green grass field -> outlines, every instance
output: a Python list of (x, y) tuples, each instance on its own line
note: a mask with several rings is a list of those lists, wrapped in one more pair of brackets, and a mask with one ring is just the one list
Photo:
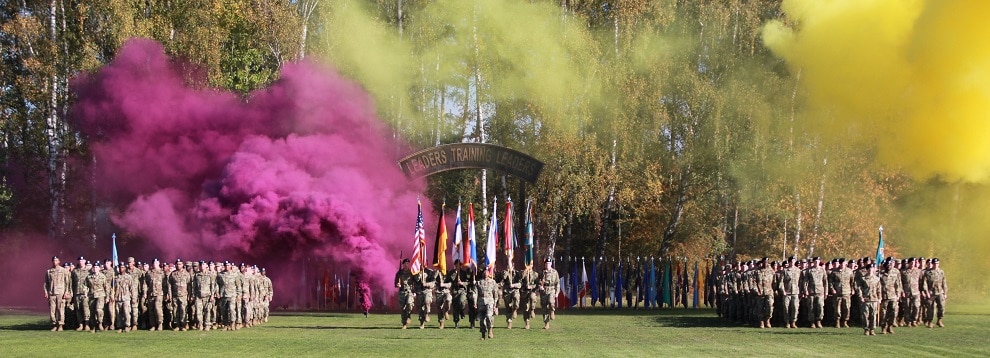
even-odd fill
[(236, 331), (182, 332), (49, 332), (45, 315), (7, 310), (0, 314), (0, 357), (71, 356), (79, 357), (137, 355), (156, 357), (221, 356), (232, 357), (255, 356), (421, 356), (442, 352), (439, 356), (601, 356), (621, 357), (666, 354), (677, 356), (818, 356), (990, 356), (990, 306), (958, 306), (947, 315), (945, 328), (897, 328), (894, 335), (863, 336), (860, 328), (787, 329), (777, 328), (762, 330), (727, 323), (714, 316), (713, 311), (680, 309), (619, 311), (597, 310), (560, 311), (551, 329), (505, 329), (504, 318), (496, 318), (495, 340), (481, 341), (479, 331), (465, 328), (438, 330), (434, 319), (424, 331), (416, 328), (401, 331), (397, 314), (374, 314), (367, 318), (359, 314), (341, 313), (278, 313), (265, 325)]

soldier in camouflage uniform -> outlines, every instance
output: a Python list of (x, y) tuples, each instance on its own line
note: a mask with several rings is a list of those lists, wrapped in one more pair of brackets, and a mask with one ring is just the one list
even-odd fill
[(828, 284), (825, 271), (820, 266), (820, 258), (817, 257), (812, 260), (811, 268), (807, 269), (805, 273), (806, 280), (804, 284), (804, 293), (810, 300), (811, 309), (809, 313), (810, 317), (809, 319), (812, 323), (812, 327), (821, 329), (824, 310), (824, 296), (828, 289)]
[(939, 258), (932, 258), (932, 268), (926, 272), (921, 282), (920, 288), (924, 296), (928, 298), (929, 302), (925, 320), (927, 327), (933, 328), (932, 320), (937, 318), (937, 327), (944, 327), (943, 318), (944, 314), (945, 302), (947, 298), (947, 288), (944, 271), (940, 267)]
[(445, 273), (437, 271), (435, 273), (435, 284), (436, 290), (435, 299), (437, 303), (437, 309), (439, 328), (444, 330), (445, 322), (449, 317), (449, 313), (451, 309), (452, 299), (450, 276), (450, 272), (456, 271), (456, 268), (460, 261), (455, 259), (454, 268), (450, 269)]
[(138, 265), (133, 257), (129, 257), (127, 260), (129, 273), (131, 276), (135, 286), (134, 296), (132, 298), (132, 313), (130, 326), (136, 329), (141, 328), (144, 322), (142, 316), (146, 315), (146, 305), (144, 301), (145, 279), (145, 271)]
[(261, 268), (261, 276), (262, 286), (261, 317), (261, 321), (266, 323), (268, 322), (270, 307), (270, 303), (273, 297), (273, 287), (271, 279), (267, 277), (267, 273), (265, 268)]
[(898, 309), (899, 298), (903, 295), (902, 284), (899, 270), (896, 267), (896, 259), (888, 259), (885, 265), (884, 270), (881, 276), (882, 299), (880, 309), (882, 317), (880, 323), (881, 329), (881, 333), (886, 334), (888, 333), (893, 334), (892, 328), (895, 322)]
[(410, 321), (412, 309), (414, 304), (415, 295), (413, 292), (414, 286), (414, 280), (413, 275), (410, 271), (409, 266), (409, 259), (406, 258), (401, 261), (401, 267), (397, 272), (395, 276), (395, 287), (399, 289), (399, 304), (401, 312), (401, 317), (402, 329), (406, 329)]
[(434, 295), (433, 290), (436, 284), (436, 270), (430, 268), (426, 268), (413, 276), (413, 287), (416, 294), (415, 300), (421, 329), (425, 328), (425, 323), (429, 321), (429, 316)]
[(241, 290), (241, 296), (240, 304), (238, 307), (238, 328), (245, 327), (253, 326), (253, 310), (251, 307), (257, 290), (256, 285), (256, 281), (254, 280), (252, 268), (242, 263), (239, 277)]
[(520, 273), (520, 280), (519, 278), (521, 300), (520, 305), (523, 311), (523, 316), (525, 324), (525, 329), (530, 329), (530, 321), (535, 315), (535, 310), (539, 303), (539, 273), (532, 269), (532, 265), (527, 265)]
[(114, 326), (115, 329), (119, 329), (119, 332), (131, 331), (132, 300), (135, 296), (134, 289), (134, 279), (127, 271), (126, 265), (118, 265), (118, 274), (114, 276), (112, 286), (114, 292), (111, 301), (111, 305), (116, 311)]
[(102, 323), (104, 315), (104, 308), (107, 296), (112, 294), (110, 284), (107, 282), (106, 277), (101, 271), (101, 265), (97, 263), (92, 266), (92, 271), (86, 278), (85, 283), (88, 294), (90, 308), (92, 315), (90, 322), (90, 327), (92, 332), (101, 331), (105, 329)]
[(165, 293), (167, 289), (167, 283), (164, 271), (162, 270), (160, 262), (156, 258), (145, 275), (145, 296), (147, 301), (148, 313), (148, 322), (149, 330), (154, 331), (161, 331), (164, 319), (163, 304)]
[(908, 268), (901, 271), (902, 285), (907, 301), (906, 313), (905, 317), (907, 325), (913, 327), (917, 326), (919, 318), (920, 300), (920, 280), (922, 272), (918, 266), (916, 259), (912, 257), (908, 259)]
[(876, 270), (874, 264), (868, 264), (864, 267), (868, 270), (868, 273), (857, 280), (857, 289), (861, 301), (862, 313), (862, 317), (864, 324), (864, 335), (875, 335), (875, 328), (877, 324), (877, 307), (882, 295), (880, 278), (876, 276)]
[(236, 329), (235, 321), (237, 316), (236, 311), (237, 306), (236, 301), (240, 300), (239, 276), (235, 273), (237, 270), (232, 263), (226, 262), (222, 273), (217, 276), (217, 285), (220, 295), (220, 307), (218, 311), (218, 319), (217, 323), (223, 325), (225, 330), (232, 330)]
[[(111, 330), (114, 325), (116, 317), (116, 310), (113, 303), (111, 302), (112, 296), (108, 294), (104, 302), (104, 318), (101, 324), (106, 330)], [(113, 261), (108, 259), (104, 261), (101, 270), (108, 285), (113, 289), (113, 279), (116, 275), (116, 271), (113, 266)]]
[(477, 305), (478, 309), (478, 318), (482, 340), (489, 338), (493, 338), (493, 319), (496, 302), (495, 298), (498, 285), (488, 274), (488, 270), (483, 269), (479, 271), (480, 279), (475, 283), (478, 291)]
[(501, 285), (504, 301), (506, 322), (508, 330), (512, 328), (512, 322), (516, 317), (520, 302), (520, 291), (521, 285), (519, 281), (521, 278), (521, 273), (513, 269), (511, 263), (506, 270), (502, 271), (497, 281)]
[(784, 268), (781, 272), (781, 283), (779, 287), (780, 293), (784, 301), (784, 307), (786, 319), (786, 324), (787, 328), (797, 328), (797, 322), (800, 302), (799, 297), (801, 289), (800, 285), (802, 272), (799, 268), (795, 267), (795, 258), (791, 257), (785, 264)]
[(169, 294), (173, 304), (173, 310), (172, 331), (180, 330), (185, 331), (188, 327), (187, 317), (188, 315), (187, 309), (191, 280), (191, 276), (185, 268), (184, 263), (180, 260), (176, 260), (177, 269), (169, 275), (168, 282), (170, 290)]
[(201, 331), (210, 330), (213, 323), (210, 311), (213, 305), (213, 301), (217, 295), (218, 290), (215, 276), (211, 273), (207, 271), (208, 267), (205, 262), (201, 261), (196, 268), (196, 272), (191, 281), (192, 285), (191, 298), (194, 303), (194, 313), (196, 317), (197, 324), (195, 328)]
[(56, 255), (52, 259), (53, 267), (47, 270), (44, 288), (45, 292), (44, 295), (48, 302), (50, 313), (50, 318), (52, 326), (51, 331), (62, 331), (64, 324), (65, 302), (71, 295), (71, 273), (65, 268), (60, 265), (60, 260)]
[(771, 328), (771, 323), (770, 321), (773, 314), (774, 301), (773, 288), (774, 272), (768, 265), (768, 258), (763, 258), (760, 262), (758, 270), (754, 271), (755, 286), (756, 292), (758, 312), (757, 318), (760, 328)]
[(89, 275), (86, 265), (86, 260), (80, 256), (78, 260), (78, 264), (76, 268), (71, 271), (71, 278), (74, 304), (76, 317), (78, 324), (76, 331), (88, 330), (90, 316), (88, 294), (86, 283), (86, 279)]
[(840, 259), (838, 263), (829, 276), (830, 281), (829, 292), (834, 298), (833, 304), (836, 317), (835, 328), (848, 327), (851, 301), (850, 301), (854, 285), (853, 271), (845, 265), (845, 259)]
[[(472, 282), (474, 279), (474, 272), (469, 263), (465, 262), (451, 271), (449, 279), (452, 284), (452, 291), (453, 299), (452, 303), (453, 317), (455, 328), (459, 327), (459, 322), (465, 315), (466, 310), (469, 316), (473, 310), (470, 308), (475, 304), (470, 302), (469, 286), (473, 286)], [(474, 317), (469, 317), (473, 327)]]
[(555, 319), (555, 312), (556, 298), (559, 290), (560, 278), (558, 273), (553, 267), (553, 262), (551, 258), (547, 258), (544, 271), (540, 275), (539, 287), (540, 287), (543, 312), (544, 329), (548, 329), (551, 321)]

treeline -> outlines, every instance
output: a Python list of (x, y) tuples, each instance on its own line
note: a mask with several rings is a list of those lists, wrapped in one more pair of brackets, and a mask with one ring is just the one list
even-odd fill
[[(912, 193), (913, 182), (903, 173), (873, 165), (870, 149), (823, 140), (818, 132), (824, 119), (805, 115), (800, 70), (790, 68), (763, 45), (759, 34), (766, 21), (785, 18), (778, 1), (576, 0), (497, 1), (359, 0), (147, 0), (11, 0), (0, 5), (0, 120), (2, 127), (3, 186), (0, 195), (0, 225), (6, 230), (40, 231), (65, 240), (95, 240), (111, 209), (91, 192), (86, 140), (67, 121), (74, 94), (68, 89), (74, 75), (93, 70), (110, 61), (126, 39), (137, 36), (155, 39), (173, 56), (189, 63), (190, 83), (247, 93), (276, 79), (281, 63), (307, 58), (331, 64), (366, 88), (375, 99), (381, 117), (405, 140), (420, 148), (461, 141), (499, 144), (533, 155), (546, 163), (540, 181), (530, 185), (496, 172), (454, 171), (431, 177), (429, 194), (438, 211), (442, 202), (472, 201), (491, 214), (490, 196), (535, 199), (540, 252), (568, 256), (865, 256), (875, 250), (877, 225), (888, 223), (888, 236), (898, 234), (900, 197)], [(888, 252), (897, 253), (897, 242), (888, 242)]]

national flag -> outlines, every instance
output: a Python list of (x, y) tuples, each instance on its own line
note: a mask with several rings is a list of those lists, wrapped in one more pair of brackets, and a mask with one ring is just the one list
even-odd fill
[(113, 233), (112, 236), (112, 256), (113, 266), (117, 266), (119, 262), (117, 246), (115, 241), (116, 237), (115, 233)]
[(568, 292), (566, 282), (567, 281), (563, 279), (559, 281), (559, 286), (557, 304), (557, 308), (570, 308), (570, 300), (568, 297)]
[(672, 285), (671, 264), (669, 260), (665, 260), (661, 258), (662, 267), (663, 267), (662, 297), (662, 303), (667, 305), (669, 307), (673, 306), (672, 292), (671, 288)]
[(465, 251), (465, 262), (469, 264), (473, 267), (476, 267), (477, 263), (477, 255), (476, 230), (475, 219), (473, 209), (473, 203), (469, 203), (469, 215), (467, 231), (468, 241), (464, 249)]
[(588, 294), (591, 288), (586, 267), (586, 263), (582, 257), (581, 285), (580, 283), (581, 291), (579, 295), (580, 297), (581, 306), (584, 307), (584, 299)]
[(622, 308), (622, 291), (623, 283), (621, 258), (617, 265), (617, 270), (615, 274), (616, 279), (615, 280), (615, 298), (618, 308)]
[(884, 251), (883, 226), (880, 226), (879, 231), (879, 237), (878, 246), (876, 254), (876, 262), (878, 265), (883, 261), (885, 256)]
[(699, 275), (698, 262), (696, 261), (694, 266), (693, 273), (693, 299), (692, 308), (698, 308), (699, 302)]
[(515, 242), (514, 227), (511, 198), (506, 203), (506, 213), (504, 223), (503, 235), (504, 239), (503, 249), (507, 258), (507, 267), (510, 271), (513, 269), (514, 251), (516, 245)]
[(571, 301), (571, 305), (573, 306), (578, 304), (579, 278), (578, 275), (578, 265), (576, 260), (572, 260), (572, 267), (570, 271), (570, 281), (571, 289), (570, 293)]
[(454, 244), (452, 248), (452, 260), (457, 261), (463, 262), (467, 256), (464, 249), (466, 246), (463, 240), (463, 229), (461, 221), (461, 204), (459, 200), (458, 204), (455, 222)]
[(598, 274), (598, 261), (593, 261), (592, 269), (592, 273), (589, 279), (590, 293), (592, 301), (593, 306), (598, 300), (599, 295), (597, 278)]
[(440, 215), (435, 243), (435, 251), (433, 259), (433, 266), (438, 269), (443, 273), (447, 273), (446, 262), (446, 256), (448, 235), (447, 233), (444, 216), (445, 204), (443, 204), (441, 208)]
[(498, 235), (497, 218), (495, 207), (497, 209), (497, 198), (493, 197), (493, 201), (488, 234), (486, 242), (486, 260), (485, 262), (490, 278), (494, 272), (497, 256), (497, 247), (496, 249)]
[(532, 209), (533, 211), (533, 201), (528, 199), (527, 203), (525, 219), (526, 233), (525, 251), (524, 256), (524, 265), (529, 266), (533, 265), (534, 257), (534, 241), (533, 218)]
[(413, 274), (417, 274), (421, 271), (423, 266), (425, 263), (425, 234), (421, 202), (417, 200), (418, 210), (417, 219), (414, 234), (414, 245), (413, 256), (410, 268)]
[(651, 294), (649, 299), (651, 303), (654, 308), (659, 307), (657, 287), (657, 274), (655, 262), (654, 258), (651, 257), (650, 264), (650, 280)]

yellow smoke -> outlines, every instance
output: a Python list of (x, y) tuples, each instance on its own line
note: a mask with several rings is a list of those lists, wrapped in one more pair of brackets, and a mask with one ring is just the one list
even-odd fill
[(856, 0), (804, 1), (793, 0), (782, 3), (789, 22), (773, 22), (764, 27), (763, 40), (769, 48), (787, 61), (794, 73), (799, 73), (813, 111), (828, 115), (818, 126), (828, 139), (855, 140), (861, 144), (875, 143), (878, 162), (904, 170), (920, 179), (936, 177), (951, 181), (983, 182), (990, 178), (990, 105), (990, 46), (986, 45), (990, 30), (986, 17), (990, 12), (990, 1), (919, 1)]
[(905, 256), (940, 256), (957, 288), (965, 286), (981, 292), (990, 287), (988, 249), (990, 229), (985, 210), (990, 208), (990, 60), (990, 22), (985, 18), (990, 12), (990, 1), (915, 0), (911, 1), (859, 0), (805, 1), (785, 0), (782, 6), (787, 19), (768, 23), (763, 30), (763, 42), (787, 63), (800, 82), (808, 101), (805, 116), (822, 139), (854, 147), (875, 155), (875, 164), (909, 173), (918, 182), (899, 203), (899, 214), (903, 222), (899, 237), (890, 242)]

